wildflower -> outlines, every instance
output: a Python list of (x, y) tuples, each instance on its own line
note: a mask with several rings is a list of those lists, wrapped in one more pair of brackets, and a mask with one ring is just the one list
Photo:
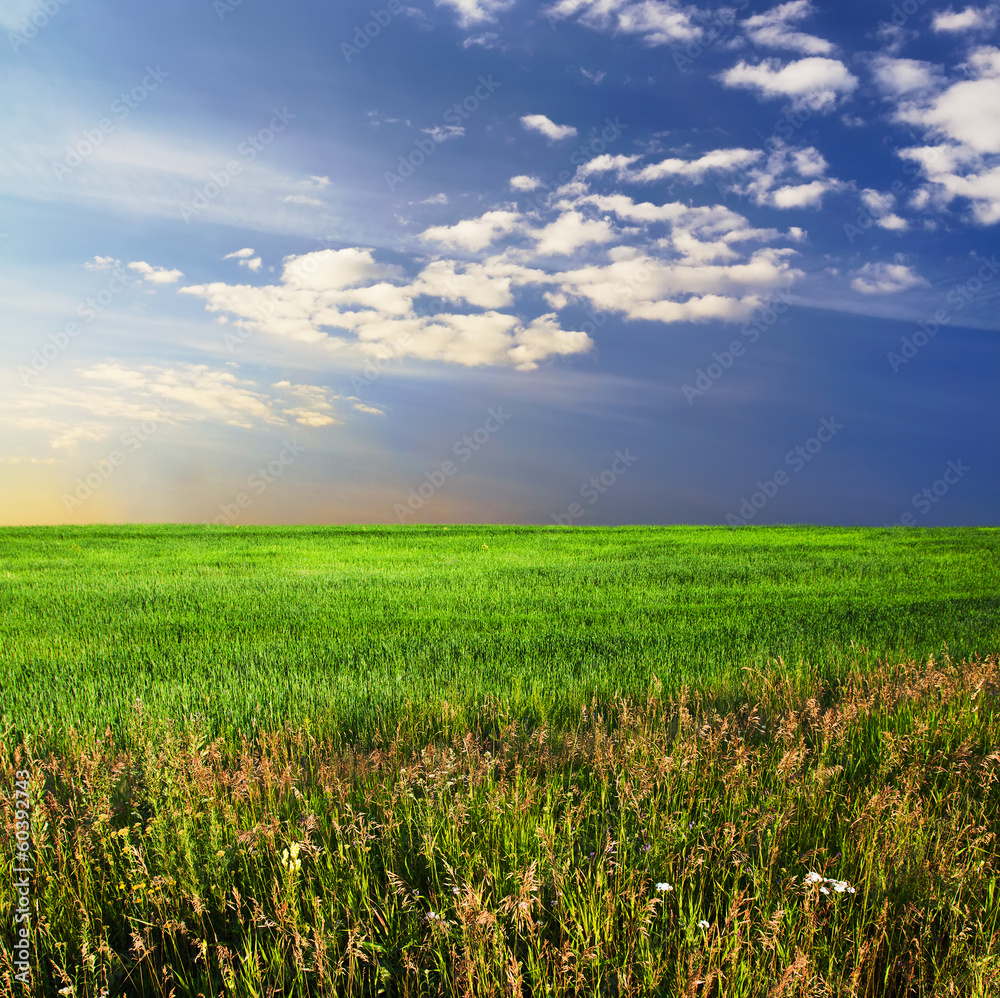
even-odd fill
[(808, 884), (820, 883), (823, 879), (821, 875), (815, 872), (810, 871), (806, 876), (804, 880), (805, 883)]
[(673, 886), (665, 882), (661, 882), (656, 884), (656, 890), (659, 892), (668, 892), (673, 890)]
[(707, 920), (701, 919), (703, 920), (699, 920), (698, 925), (699, 928), (706, 929), (710, 928), (710, 924)]
[(288, 874), (298, 873), (301, 869), (301, 862), (298, 858), (300, 847), (298, 843), (292, 843), (291, 847), (283, 850), (281, 859), (282, 865)]

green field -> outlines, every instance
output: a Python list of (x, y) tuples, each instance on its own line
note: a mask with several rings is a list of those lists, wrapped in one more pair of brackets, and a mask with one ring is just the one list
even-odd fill
[(728, 680), (780, 658), (793, 673), (804, 663), (833, 680), (856, 661), (983, 655), (1000, 652), (1000, 530), (630, 527), (614, 529), (495, 527), (244, 528), (136, 526), (0, 530), (0, 715), (19, 732), (51, 723), (53, 740), (69, 728), (121, 734), (137, 697), (152, 717), (203, 717), (208, 735), (232, 737), (310, 720), (314, 731), (368, 741), (379, 718), (389, 731), (401, 717), (433, 719), (443, 697), (467, 723), (488, 693), (498, 697), (520, 715), (562, 726), (575, 720), (583, 701), (648, 693), (655, 675), (667, 690)]
[(0, 530), (0, 734), (4, 870), (30, 866), (25, 887), (6, 873), (0, 883), (0, 995), (182, 998), (292, 996), (693, 996), (697, 998), (927, 998), (1000, 996), (1000, 531), (991, 529), (340, 527), (105, 526)]

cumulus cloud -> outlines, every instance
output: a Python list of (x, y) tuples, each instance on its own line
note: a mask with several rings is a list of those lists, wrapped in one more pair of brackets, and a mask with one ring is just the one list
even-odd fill
[(569, 254), (588, 244), (600, 244), (613, 241), (616, 237), (609, 223), (603, 219), (586, 219), (580, 211), (570, 210), (534, 234), (537, 241), (537, 252), (544, 255)]
[(154, 266), (144, 261), (137, 261), (128, 263), (127, 267), (142, 275), (142, 279), (152, 284), (168, 284), (175, 283), (185, 275), (179, 270)]
[(527, 175), (518, 175), (510, 178), (509, 184), (511, 189), (517, 191), (531, 191), (536, 189), (541, 186), (541, 182), (539, 178)]
[(435, 6), (449, 8), (454, 12), (461, 27), (468, 27), (487, 22), (495, 22), (497, 15), (508, 9), (515, 0), (435, 0)]
[(743, 61), (721, 74), (720, 79), (726, 86), (753, 90), (762, 98), (788, 97), (792, 99), (795, 105), (819, 111), (832, 108), (839, 98), (849, 95), (858, 86), (858, 80), (839, 60), (821, 57), (808, 57), (782, 66), (773, 59), (757, 64), (749, 64)]
[(735, 193), (751, 197), (759, 205), (766, 205), (781, 209), (820, 208), (825, 194), (843, 189), (844, 183), (826, 175), (828, 164), (820, 152), (814, 147), (792, 148), (779, 141), (761, 163), (754, 162), (727, 188)]
[(573, 126), (557, 124), (543, 114), (529, 114), (521, 117), (521, 122), (526, 130), (537, 132), (552, 140), (557, 141), (577, 135), (577, 129)]
[(932, 21), (932, 30), (938, 33), (957, 33), (961, 32), (992, 29), (996, 25), (997, 17), (997, 5), (990, 5), (984, 8), (966, 7), (963, 11), (956, 12), (951, 8), (935, 14)]
[(509, 233), (516, 227), (520, 219), (520, 214), (514, 211), (494, 210), (476, 218), (466, 219), (450, 226), (436, 226), (423, 231), (422, 238), (447, 246), (475, 251), (483, 249), (501, 235)]
[(905, 231), (908, 227), (908, 222), (894, 211), (897, 196), (890, 192), (880, 192), (874, 189), (866, 188), (861, 191), (861, 201), (872, 217), (876, 226), (891, 231)]
[(742, 23), (747, 34), (756, 45), (793, 50), (808, 55), (830, 55), (835, 48), (830, 41), (792, 29), (791, 25), (814, 13), (814, 5), (807, 0), (792, 0), (762, 14), (751, 17)]
[(121, 261), (115, 258), (108, 256), (95, 256), (93, 260), (83, 263), (84, 268), (89, 270), (103, 272), (110, 271), (121, 267)]
[(636, 35), (649, 45), (691, 42), (703, 38), (704, 32), (697, 22), (698, 8), (692, 5), (685, 5), (669, 0), (559, 0), (542, 12), (552, 21), (570, 18), (576, 18), (585, 25), (595, 30), (616, 35)]
[(962, 67), (963, 77), (953, 82), (937, 67), (931, 67), (924, 75), (925, 85), (917, 89), (896, 90), (886, 87), (886, 96), (895, 103), (894, 119), (924, 132), (924, 143), (899, 150), (899, 155), (918, 164), (927, 183), (915, 196), (918, 206), (934, 205), (943, 208), (958, 198), (970, 202), (972, 220), (981, 224), (992, 224), (1000, 220), (1000, 48), (984, 46), (973, 50)]
[(251, 248), (245, 248), (226, 255), (222, 259), (236, 259), (240, 266), (244, 266), (255, 272), (260, 270), (262, 263), (262, 258), (254, 256), (254, 250)]
[(940, 86), (941, 76), (939, 69), (930, 63), (920, 60), (879, 56), (873, 61), (873, 69), (876, 82), (881, 92), (885, 95), (894, 97), (933, 90)]
[[(550, 359), (584, 353), (594, 345), (587, 331), (561, 321), (561, 312), (574, 306), (615, 312), (625, 319), (664, 322), (746, 319), (775, 288), (787, 286), (803, 275), (790, 263), (804, 232), (755, 227), (744, 216), (722, 205), (692, 205), (677, 201), (637, 201), (622, 193), (601, 194), (580, 178), (561, 186), (547, 203), (522, 212), (510, 205), (424, 230), (420, 238), (439, 254), (404, 266), (384, 264), (369, 248), (326, 250), (286, 258), (278, 282), (264, 287), (219, 282), (182, 288), (181, 293), (198, 297), (228, 325), (299, 343), (342, 358), (393, 357), (469, 366), (487, 365), (529, 370)], [(789, 177), (823, 172), (826, 161), (808, 150), (786, 150)], [(472, 258), (457, 260), (448, 251), (458, 249)], [(695, 176), (708, 169), (710, 161), (688, 172)], [(538, 315), (540, 298), (548, 309)]]
[(897, 293), (917, 286), (929, 286), (929, 282), (913, 271), (911, 267), (904, 263), (902, 256), (897, 256), (893, 262), (869, 262), (856, 271), (851, 272), (855, 275), (850, 286), (855, 290), (867, 295)]

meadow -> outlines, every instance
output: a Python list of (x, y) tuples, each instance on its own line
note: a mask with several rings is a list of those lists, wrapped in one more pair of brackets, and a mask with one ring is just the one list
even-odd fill
[[(111, 526), (0, 529), (0, 726), (4, 771), (2, 858), (14, 866), (20, 809), (30, 815), (29, 946), (14, 950), (21, 899), (10, 878), (0, 885), (0, 994), (133, 995), (910, 995), (1000, 995), (1000, 665), (1000, 531), (993, 529), (350, 527)], [(31, 984), (19, 983), (16, 953), (30, 955)]]

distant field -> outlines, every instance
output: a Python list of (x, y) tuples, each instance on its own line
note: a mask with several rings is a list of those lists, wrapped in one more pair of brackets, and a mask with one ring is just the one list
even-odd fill
[(309, 722), (311, 732), (368, 742), (378, 724), (389, 731), (402, 718), (470, 725), (485, 697), (494, 696), (522, 716), (561, 727), (574, 722), (583, 701), (649, 693), (655, 675), (668, 694), (686, 684), (716, 686), (780, 657), (793, 677), (804, 662), (834, 683), (852, 664), (939, 656), (980, 657), (1000, 651), (1000, 531), (993, 529), (891, 530), (881, 529), (657, 527), (593, 528), (473, 527), (321, 527), (110, 526), (0, 530), (0, 717), (15, 734), (47, 728), (46, 742), (57, 746), (69, 727), (125, 741), (137, 697), (147, 718), (196, 718), (207, 735), (227, 738)]

